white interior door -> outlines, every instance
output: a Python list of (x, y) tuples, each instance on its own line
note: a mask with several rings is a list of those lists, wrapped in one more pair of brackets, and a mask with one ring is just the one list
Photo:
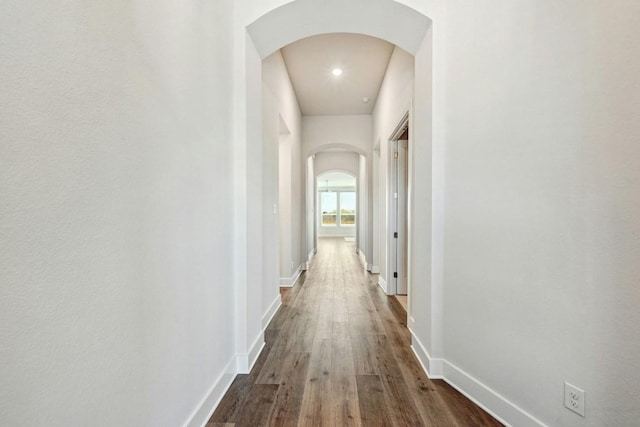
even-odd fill
[(408, 140), (401, 140), (397, 142), (397, 155), (396, 180), (397, 184), (396, 189), (397, 193), (396, 204), (396, 230), (397, 234), (396, 243), (396, 294), (403, 295), (407, 295), (408, 259), (408, 157)]

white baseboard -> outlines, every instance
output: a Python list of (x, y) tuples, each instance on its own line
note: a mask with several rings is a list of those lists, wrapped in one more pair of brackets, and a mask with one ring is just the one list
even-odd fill
[(265, 313), (262, 318), (262, 324), (263, 332), (270, 322), (275, 315), (281, 305), (281, 296), (282, 295), (278, 294), (269, 307)]
[(279, 293), (262, 316), (262, 326), (261, 331), (255, 338), (247, 354), (237, 354), (237, 373), (244, 374), (249, 373), (259, 356), (265, 344), (264, 339), (264, 333), (268, 325), (277, 312), (281, 305), (281, 297)]
[(429, 353), (421, 342), (410, 328), (411, 338), (411, 348), (421, 365), (427, 376), (431, 379), (443, 379), (443, 359), (437, 358), (432, 358)]
[(370, 271), (369, 266), (369, 265), (367, 262), (366, 256), (362, 250), (358, 248), (357, 251), (358, 254), (361, 261), (363, 265), (365, 270)]
[(238, 355), (238, 365), (237, 363), (238, 373), (242, 374), (249, 373), (259, 356), (265, 344), (264, 337), (264, 333), (268, 325), (277, 312), (281, 305), (281, 297), (278, 295), (267, 310), (262, 317), (262, 330), (254, 340), (247, 355)]
[(372, 274), (379, 274), (380, 272), (380, 266), (375, 265), (371, 265), (371, 269), (370, 270)]
[(529, 427), (547, 427), (542, 422), (516, 405), (461, 369), (444, 359), (432, 358), (424, 346), (414, 333), (410, 330), (412, 341), (411, 347), (426, 374), (431, 379), (442, 379), (492, 416), (506, 426)]
[(261, 351), (264, 346), (264, 327), (254, 340), (247, 354), (238, 354), (236, 358), (237, 360), (237, 374), (248, 374), (255, 363)]
[(303, 270), (302, 265), (296, 269), (292, 276), (288, 277), (281, 277), (280, 280), (280, 287), (293, 287), (299, 278)]
[(216, 380), (205, 396), (198, 405), (194, 411), (183, 425), (183, 427), (203, 427), (208, 421), (235, 378), (238, 373), (249, 373), (253, 366), (257, 360), (265, 345), (264, 338), (264, 331), (281, 305), (281, 297), (278, 295), (262, 317), (262, 331), (254, 340), (248, 354), (236, 354), (229, 362), (222, 373)]
[(310, 267), (312, 259), (316, 253), (316, 249), (314, 247), (309, 253), (307, 259), (307, 261), (302, 264), (302, 268), (304, 271), (308, 271)]
[(257, 360), (265, 345), (264, 336), (264, 332), (261, 332), (255, 341), (249, 353), (249, 361), (247, 373), (249, 373), (255, 364)]
[(385, 279), (381, 276), (379, 276), (378, 279), (378, 285), (382, 288), (385, 293), (386, 295), (387, 293), (387, 283)]
[(507, 426), (538, 427), (547, 427), (544, 423), (493, 390), (478, 380), (451, 363), (445, 360), (443, 365), (444, 369), (444, 380), (499, 421)]
[(203, 427), (209, 419), (236, 377), (235, 366), (236, 368), (236, 357), (234, 356), (230, 361), (205, 395), (191, 415), (183, 425), (183, 427)]

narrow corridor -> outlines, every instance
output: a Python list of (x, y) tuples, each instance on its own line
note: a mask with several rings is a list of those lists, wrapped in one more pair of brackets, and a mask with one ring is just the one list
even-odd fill
[(386, 296), (376, 284), (377, 276), (364, 272), (353, 243), (341, 238), (321, 238), (318, 252), (309, 270), (294, 288), (283, 290), (283, 304), (265, 332), (266, 346), (250, 374), (238, 375), (206, 426), (346, 426), (495, 426), (499, 423), (443, 381), (427, 379), (411, 350), (405, 312), (395, 298)]

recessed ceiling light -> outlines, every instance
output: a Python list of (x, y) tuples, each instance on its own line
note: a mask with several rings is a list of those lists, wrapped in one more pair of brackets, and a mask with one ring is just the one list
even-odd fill
[(343, 72), (344, 71), (340, 68), (335, 68), (332, 70), (332, 74), (335, 76), (340, 76)]

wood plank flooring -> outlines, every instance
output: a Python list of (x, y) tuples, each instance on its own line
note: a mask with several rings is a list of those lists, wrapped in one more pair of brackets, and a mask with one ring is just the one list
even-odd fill
[(206, 426), (365, 426), (461, 426), (501, 426), (498, 422), (443, 381), (427, 379), (411, 350), (405, 311), (395, 298), (386, 296), (377, 285), (377, 276), (364, 271), (356, 254), (354, 244), (341, 238), (324, 238), (319, 240), (318, 252), (310, 268), (293, 289), (282, 289), (283, 304), (265, 332), (265, 347), (250, 374), (238, 375)]

